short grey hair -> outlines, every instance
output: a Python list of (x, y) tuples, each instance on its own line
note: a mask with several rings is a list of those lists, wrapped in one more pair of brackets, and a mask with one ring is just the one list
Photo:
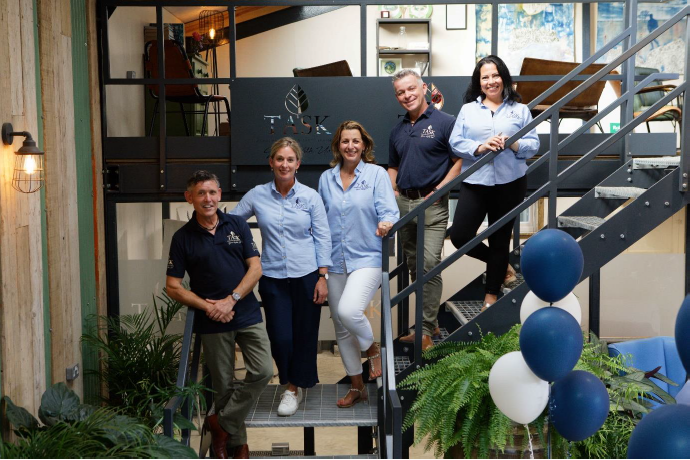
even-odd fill
[(408, 76), (415, 76), (419, 85), (423, 85), (424, 83), (421, 76), (416, 70), (410, 69), (402, 69), (393, 75), (392, 80), (393, 83)]
[(214, 174), (208, 171), (204, 170), (196, 170), (193, 174), (187, 181), (187, 191), (191, 192), (194, 187), (199, 183), (210, 181), (215, 181), (220, 189), (220, 183), (218, 177)]

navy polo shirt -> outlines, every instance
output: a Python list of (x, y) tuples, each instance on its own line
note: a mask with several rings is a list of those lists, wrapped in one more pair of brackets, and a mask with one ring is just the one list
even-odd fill
[(453, 164), (452, 160), (455, 156), (449, 142), (449, 139), (455, 123), (455, 117), (438, 110), (431, 103), (426, 111), (412, 125), (408, 114), (394, 127), (390, 134), (388, 167), (399, 168), (396, 182), (399, 189), (421, 189), (433, 187), (442, 181)]
[[(249, 227), (244, 219), (218, 211), (219, 222), (214, 235), (198, 225), (195, 211), (189, 221), (173, 235), (169, 256), (167, 275), (172, 277), (183, 278), (185, 271), (189, 274), (191, 291), (203, 299), (223, 299), (233, 292), (247, 272), (246, 259), (260, 255), (252, 237)], [(235, 315), (230, 322), (224, 323), (211, 320), (204, 312), (198, 316), (196, 325), (198, 333), (220, 333), (244, 328), (262, 322), (262, 317), (259, 304), (252, 291), (234, 306)]]

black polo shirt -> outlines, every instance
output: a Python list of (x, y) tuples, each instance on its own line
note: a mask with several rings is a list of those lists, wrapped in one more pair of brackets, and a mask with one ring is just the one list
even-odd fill
[(452, 160), (455, 156), (449, 143), (449, 139), (455, 123), (455, 117), (438, 110), (431, 103), (427, 109), (412, 125), (408, 114), (394, 127), (390, 134), (388, 167), (398, 168), (398, 173), (396, 181), (398, 187), (404, 189), (422, 189), (435, 186), (441, 182), (453, 164)]
[[(223, 299), (233, 292), (247, 272), (246, 259), (260, 255), (254, 242), (249, 227), (244, 219), (218, 211), (219, 222), (214, 235), (198, 225), (195, 211), (189, 221), (173, 235), (169, 256), (167, 275), (182, 279), (186, 270), (190, 277), (191, 291), (203, 299)], [(262, 322), (262, 317), (259, 304), (252, 291), (242, 299), (234, 307), (235, 315), (230, 322), (224, 323), (211, 320), (204, 312), (198, 316), (196, 324), (196, 333), (217, 333), (241, 329)]]

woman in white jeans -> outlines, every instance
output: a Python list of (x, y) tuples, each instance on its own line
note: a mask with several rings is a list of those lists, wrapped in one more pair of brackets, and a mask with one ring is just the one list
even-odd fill
[(400, 218), (389, 176), (384, 169), (374, 164), (373, 139), (359, 123), (354, 121), (344, 121), (337, 130), (331, 144), (334, 159), (331, 163), (332, 168), (322, 173), (319, 183), (319, 192), (324, 202), (332, 238), (332, 265), (329, 269), (328, 288), (328, 300), (336, 333), (336, 338), (346, 372), (351, 381), (351, 387), (347, 394), (337, 402), (338, 407), (349, 407), (368, 398), (362, 372), (361, 352), (365, 351), (369, 362), (369, 380), (381, 376), (381, 360), (379, 346), (375, 343), (372, 328), (364, 312), (381, 283), (382, 239), (392, 226)]

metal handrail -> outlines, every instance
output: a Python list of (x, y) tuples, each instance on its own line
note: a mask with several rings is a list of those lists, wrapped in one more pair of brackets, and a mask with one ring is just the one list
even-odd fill
[[(192, 348), (192, 342), (196, 311), (194, 308), (187, 308), (187, 313), (185, 323), (179, 368), (177, 378), (176, 385), (179, 390), (183, 388), (187, 385), (188, 372), (190, 365), (190, 352)], [(174, 415), (181, 406), (185, 418), (190, 419), (192, 414), (190, 408), (192, 402), (178, 394), (169, 400), (164, 409), (164, 414), (163, 429), (164, 435), (172, 438), (174, 435)], [(190, 379), (195, 380), (200, 354), (198, 349), (199, 339), (198, 335), (192, 361), (192, 366)], [(191, 434), (189, 429), (181, 429), (182, 443), (188, 446)]]
[[(687, 85), (685, 81), (642, 113), (622, 126), (620, 130), (600, 143), (560, 173), (554, 167), (550, 169), (549, 180), (528, 197), (523, 202), (427, 272), (423, 272), (423, 252), (424, 212), (435, 200), (425, 201), (400, 219), (383, 239), (383, 270), (381, 299), (382, 317), (381, 333), (382, 341), (388, 341), (392, 325), (388, 311), (415, 292), (416, 298), (415, 324), (420, 325), (422, 320), (422, 307), (423, 285), (522, 212), (547, 193), (555, 193), (559, 184), (576, 172), (599, 153), (624, 137), (659, 109), (686, 91)], [(562, 106), (608, 74), (621, 63), (629, 59), (663, 33), (690, 14), (690, 5), (686, 7), (641, 40), (631, 46), (611, 62), (595, 73), (534, 119), (526, 126), (506, 140), (507, 145), (514, 143), (542, 122), (551, 119), (552, 125), (551, 133), (552, 139), (550, 149), (528, 168), (527, 174), (548, 160), (557, 161), (559, 151), (615, 109), (625, 103), (629, 103), (637, 92), (656, 79), (679, 78), (674, 74), (658, 73), (647, 77), (632, 88), (628, 88), (619, 98), (578, 129), (561, 141), (557, 142), (559, 110)], [(388, 254), (389, 241), (402, 227), (415, 218), (418, 220), (417, 231), (417, 275), (415, 280), (394, 297), (390, 298), (390, 276), (388, 272), (389, 261)], [(633, 38), (632, 27), (628, 27), (604, 47), (562, 78), (528, 105), (530, 109), (575, 78), (587, 67), (627, 38)], [(501, 152), (492, 152), (483, 156), (465, 171), (434, 193), (440, 196), (444, 195), (497, 156)], [(384, 401), (393, 398), (391, 381), (395, 381), (395, 371), (384, 365)], [(414, 362), (421, 362), (421, 334), (415, 334)], [(392, 347), (386, 346), (384, 359), (391, 362), (394, 358)], [(392, 434), (391, 444), (395, 445), (403, 434), (399, 431)], [(396, 276), (402, 269), (404, 262), (394, 269)], [(396, 423), (395, 419), (389, 422), (384, 420), (383, 425), (387, 426)], [(555, 202), (549, 205), (555, 216)]]

